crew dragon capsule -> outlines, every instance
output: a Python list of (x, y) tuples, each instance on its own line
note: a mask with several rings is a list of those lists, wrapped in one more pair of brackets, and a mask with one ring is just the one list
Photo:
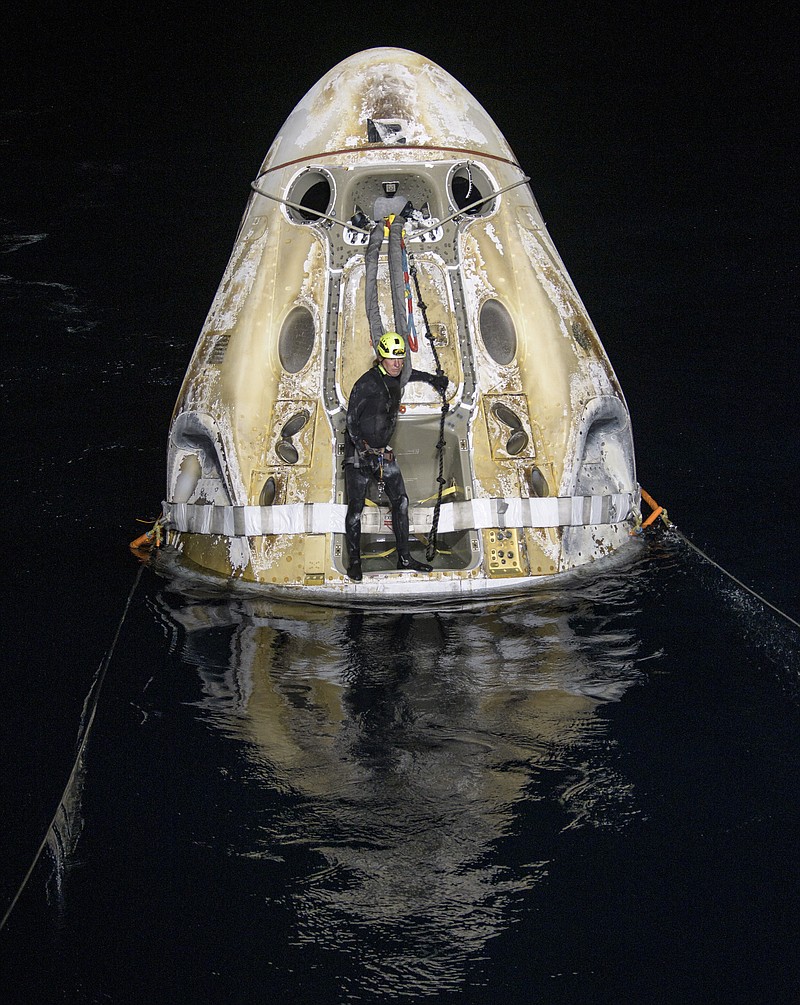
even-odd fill
[[(628, 542), (640, 505), (629, 412), (607, 355), (544, 225), (524, 172), (493, 120), (461, 84), (435, 63), (406, 49), (376, 48), (348, 57), (313, 86), (289, 116), (258, 171), (230, 260), (188, 367), (169, 431), (166, 499), (161, 520), (169, 553), (182, 568), (251, 584), (266, 593), (328, 604), (415, 598), (436, 601), (525, 591), (618, 553)], [(386, 192), (400, 193), (410, 205), (401, 240), (404, 317), (397, 319), (396, 278), (383, 240), (377, 259), (378, 310), (385, 331), (404, 326), (414, 369), (448, 375), (446, 393), (417, 380), (407, 384), (392, 444), (408, 490), (412, 550), (429, 555), (432, 574), (398, 572), (388, 499), (375, 484), (362, 517), (362, 582), (347, 578), (345, 456), (347, 404), (353, 384), (375, 360), (365, 299), (367, 253), (376, 207)]]

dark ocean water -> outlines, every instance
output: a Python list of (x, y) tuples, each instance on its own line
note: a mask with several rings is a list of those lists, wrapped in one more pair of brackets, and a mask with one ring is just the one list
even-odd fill
[(527, 23), (465, 18), (398, 35), (379, 31), (308, 45), (320, 32), (311, 12), (271, 20), (234, 7), (211, 22), (173, 12), (12, 25), (4, 40), (1, 120), (0, 319), (3, 334), (4, 494), (1, 911), (17, 895), (70, 778), (85, 712), (97, 711), (55, 830), (0, 936), (0, 988), (4, 1002), (361, 1002), (398, 1000), (570, 1003), (792, 1002), (800, 996), (797, 778), (800, 753), (800, 632), (690, 550), (676, 534), (655, 538), (614, 573), (481, 611), (367, 613), (315, 610), (180, 591), (132, 559), (126, 546), (161, 504), (167, 424), (183, 373), (228, 256), (251, 179), (276, 131), (307, 88), (341, 57), (375, 44), (402, 44), (428, 54), (464, 83), (494, 116), (529, 175), (555, 241), (598, 328), (631, 405), (640, 480), (695, 544), (798, 620), (797, 294), (796, 90), (789, 17), (708, 11), (694, 21), (532, 9)]

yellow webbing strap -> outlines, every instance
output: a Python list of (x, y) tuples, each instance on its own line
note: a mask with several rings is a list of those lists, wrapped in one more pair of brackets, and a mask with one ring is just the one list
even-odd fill
[[(448, 495), (451, 495), (461, 491), (460, 487), (454, 484), (442, 491), (442, 498)], [(436, 494), (418, 501), (417, 505), (423, 505), (434, 500), (438, 499), (438, 491)]]

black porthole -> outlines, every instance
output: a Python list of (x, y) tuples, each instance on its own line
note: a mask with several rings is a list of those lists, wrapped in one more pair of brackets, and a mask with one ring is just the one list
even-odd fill
[(259, 506), (270, 506), (274, 504), (277, 491), (277, 484), (274, 477), (270, 476), (265, 482), (260, 494), (259, 501)]
[(517, 429), (509, 437), (506, 443), (506, 451), (509, 455), (514, 456), (518, 455), (527, 447), (529, 440), (528, 434), (523, 429)]
[(276, 445), (275, 449), (278, 456), (284, 463), (292, 465), (297, 463), (299, 459), (299, 452), (292, 442), (285, 440), (280, 440)]
[(287, 212), (293, 223), (304, 224), (320, 222), (325, 215), (330, 215), (333, 207), (333, 189), (329, 175), (321, 171), (306, 171), (297, 177), (289, 187), (286, 198), (291, 205), (287, 206)]
[(480, 332), (485, 348), (494, 361), (501, 365), (509, 365), (515, 358), (517, 346), (517, 339), (514, 323), (507, 309), (499, 301), (491, 299), (484, 302), (480, 310), (479, 319)]
[(278, 343), (279, 356), (282, 367), (289, 373), (298, 373), (307, 363), (313, 350), (315, 341), (315, 329), (314, 320), (309, 310), (302, 306), (295, 306), (287, 316), (282, 326)]
[(546, 478), (542, 472), (537, 466), (533, 466), (530, 471), (529, 476), (529, 481), (531, 496), (539, 498), (545, 498), (549, 497), (550, 493), (549, 485)]
[(457, 166), (451, 173), (449, 179), (450, 198), (454, 209), (461, 210), (469, 217), (481, 217), (490, 215), (494, 210), (497, 200), (493, 195), (494, 187), (489, 177), (474, 163), (465, 163)]

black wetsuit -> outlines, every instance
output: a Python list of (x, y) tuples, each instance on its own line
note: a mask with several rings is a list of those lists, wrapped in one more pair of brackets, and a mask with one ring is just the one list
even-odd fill
[[(409, 556), (408, 537), (409, 533), (408, 500), (401, 471), (393, 453), (381, 453), (381, 449), (388, 448), (396, 427), (402, 393), (401, 378), (391, 376), (375, 365), (357, 380), (350, 395), (347, 414), (347, 436), (345, 452), (345, 478), (348, 496), (348, 507), (346, 517), (346, 538), (351, 563), (360, 561), (361, 516), (370, 479), (382, 481), (392, 508), (392, 523), (399, 557)], [(440, 378), (421, 371), (412, 370), (409, 380), (421, 380), (436, 386)]]

